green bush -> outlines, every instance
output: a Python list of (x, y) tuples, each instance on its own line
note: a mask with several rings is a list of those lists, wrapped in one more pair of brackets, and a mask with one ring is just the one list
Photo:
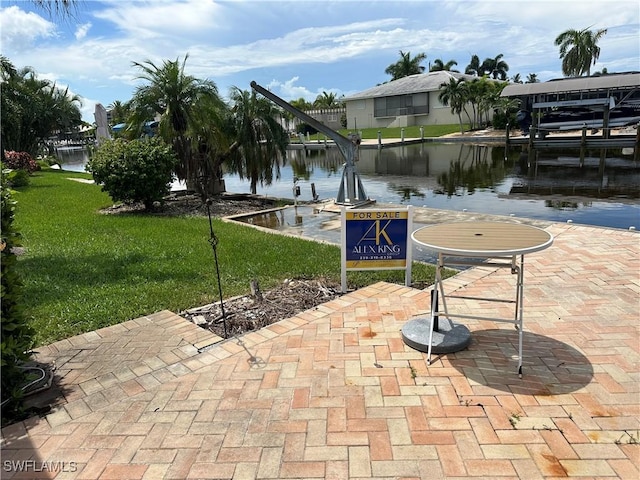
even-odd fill
[(499, 130), (505, 130), (508, 122), (511, 129), (519, 128), (516, 119), (515, 113), (511, 112), (507, 115), (501, 111), (496, 111), (493, 117), (492, 123), (493, 129)]
[[(20, 170), (12, 170), (8, 169), (5, 173), (3, 180), (6, 184), (7, 187), (14, 188), (22, 187), (28, 185), (30, 181), (29, 174), (26, 170), (18, 169)], [(1, 167), (4, 169), (4, 166)]]
[(36, 162), (38, 166), (38, 170), (47, 169), (54, 165), (58, 165), (60, 161), (54, 156), (50, 155), (44, 155), (46, 156), (39, 157), (36, 161)]
[(17, 259), (13, 248), (19, 246), (20, 234), (15, 231), (13, 224), (16, 203), (5, 181), (6, 172), (3, 168), (0, 186), (1, 208), (0, 270), (1, 284), (0, 306), (1, 310), (1, 331), (0, 344), (1, 356), (0, 365), (2, 372), (1, 378), (2, 420), (3, 425), (7, 418), (16, 418), (21, 410), (22, 386), (27, 382), (27, 373), (21, 366), (29, 359), (35, 333), (28, 323), (23, 312), (22, 283), (20, 278), (16, 271)]
[(161, 201), (170, 191), (170, 186), (173, 177), (172, 173), (177, 162), (175, 155), (169, 146), (157, 138), (152, 138), (129, 141), (118, 139), (107, 141), (100, 145), (93, 154), (87, 165), (86, 170), (92, 174), (95, 182), (101, 186), (103, 191), (107, 192), (113, 200), (128, 203), (142, 202), (146, 209), (151, 209), (155, 201)]
[(297, 125), (296, 129), (297, 133), (307, 135), (305, 134), (313, 135), (318, 133), (317, 129), (316, 129), (312, 126), (305, 123), (301, 123)]

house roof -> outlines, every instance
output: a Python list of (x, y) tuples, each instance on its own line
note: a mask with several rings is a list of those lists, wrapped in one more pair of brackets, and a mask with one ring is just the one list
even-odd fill
[(528, 95), (562, 93), (590, 90), (596, 90), (614, 88), (636, 88), (640, 87), (640, 72), (628, 72), (630, 73), (604, 75), (596, 77), (582, 77), (553, 80), (541, 83), (517, 84), (508, 84), (501, 93), (501, 97), (514, 97)]
[(443, 83), (448, 83), (451, 78), (458, 79), (473, 80), (479, 78), (474, 76), (450, 71), (437, 71), (421, 74), (417, 74), (391, 81), (349, 96), (343, 100), (347, 101), (401, 95), (434, 91), (438, 91)]

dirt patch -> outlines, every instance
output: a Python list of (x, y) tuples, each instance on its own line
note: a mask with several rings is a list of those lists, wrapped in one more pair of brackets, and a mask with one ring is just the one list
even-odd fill
[(262, 328), (275, 322), (292, 317), (303, 311), (311, 309), (342, 295), (341, 286), (337, 283), (322, 279), (292, 279), (286, 281), (274, 288), (261, 293), (258, 288), (255, 293), (224, 300), (222, 307), (219, 302), (199, 308), (190, 309), (179, 314), (184, 318), (224, 338), (231, 337)]

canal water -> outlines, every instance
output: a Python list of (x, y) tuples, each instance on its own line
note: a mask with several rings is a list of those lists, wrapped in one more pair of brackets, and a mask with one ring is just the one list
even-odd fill
[[(578, 150), (540, 150), (529, 156), (525, 147), (515, 147), (506, 151), (504, 146), (455, 143), (426, 143), (401, 147), (360, 150), (357, 169), (368, 197), (384, 204), (411, 205), (428, 208), (511, 216), (558, 222), (572, 222), (603, 227), (640, 229), (640, 164), (633, 161), (632, 152), (615, 149), (588, 151), (581, 162)], [(320, 200), (336, 198), (341, 181), (344, 160), (337, 148), (318, 150), (288, 150), (286, 163), (280, 167), (280, 178), (271, 185), (259, 185), (257, 193), (261, 195), (294, 199), (294, 187), (300, 187), (299, 202), (311, 202), (314, 191)], [(83, 172), (87, 159), (85, 150), (61, 150), (59, 154), (64, 169)], [(250, 183), (226, 172), (224, 176), (227, 192), (250, 193)]]

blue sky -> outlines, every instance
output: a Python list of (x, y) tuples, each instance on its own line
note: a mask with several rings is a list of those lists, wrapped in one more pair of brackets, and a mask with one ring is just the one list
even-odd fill
[(292, 1), (139, 0), (79, 1), (72, 18), (49, 15), (29, 1), (0, 1), (1, 52), (17, 67), (32, 66), (40, 77), (51, 79), (83, 98), (83, 118), (92, 123), (95, 104), (129, 100), (140, 82), (136, 77), (140, 72), (131, 63), (150, 60), (159, 65), (166, 59), (182, 58), (188, 53), (186, 73), (214, 81), (224, 97), (232, 85), (247, 90), (252, 79), (288, 101), (302, 97), (312, 102), (323, 90), (342, 96), (362, 91), (390, 79), (384, 70), (399, 59), (399, 51), (427, 54), (425, 66), (437, 59), (458, 61), (457, 69), (463, 71), (474, 53), (482, 60), (502, 54), (510, 67), (509, 76), (536, 73), (541, 81), (562, 77), (560, 61), (554, 39), (566, 29), (609, 29), (600, 42), (601, 55), (592, 72), (606, 68), (610, 72), (640, 70), (640, 7), (637, 1), (511, 0), (333, 1)]

